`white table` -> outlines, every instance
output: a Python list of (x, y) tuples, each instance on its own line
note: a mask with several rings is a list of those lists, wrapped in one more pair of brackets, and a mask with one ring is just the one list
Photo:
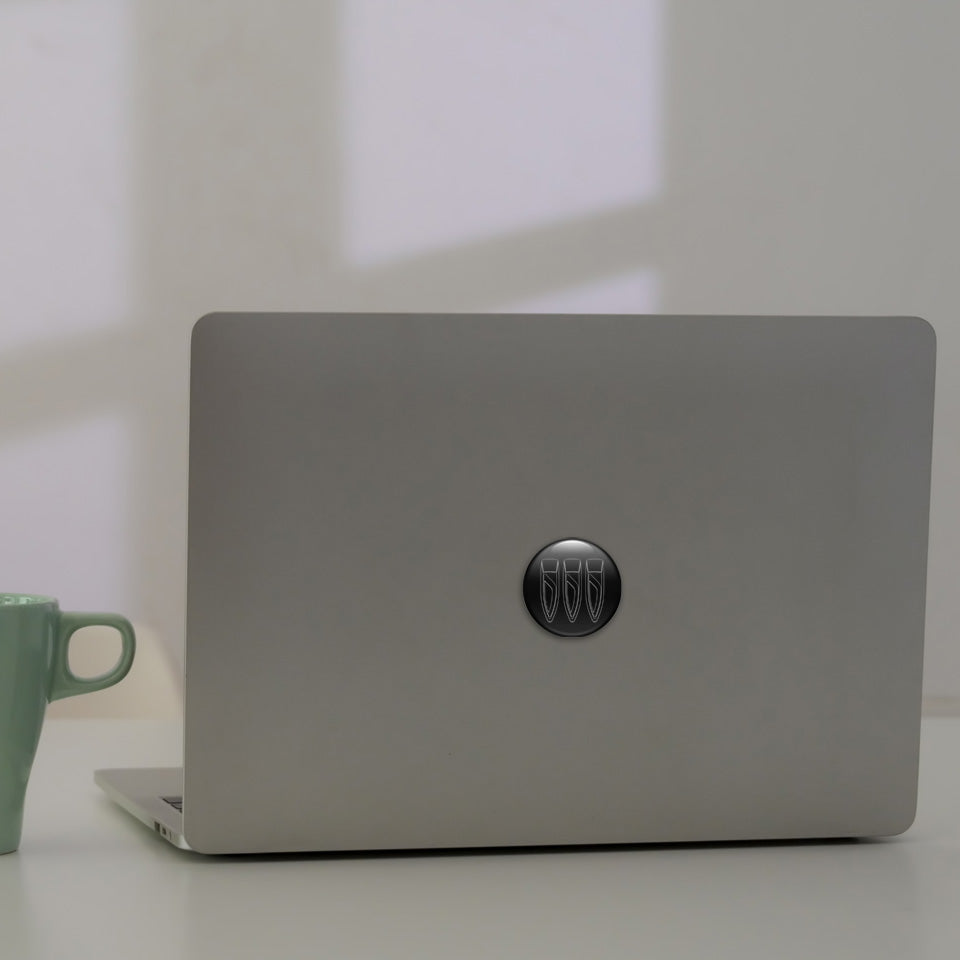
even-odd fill
[(181, 757), (178, 726), (156, 721), (47, 720), (31, 782), (22, 845), (17, 854), (0, 857), (0, 959), (9, 960), (232, 958), (333, 960), (515, 958), (805, 958), (960, 958), (960, 719), (932, 718), (925, 721), (919, 814), (915, 826), (901, 838), (879, 842), (685, 847), (484, 854), (208, 858), (178, 851), (108, 802), (91, 782), (94, 767), (175, 763)]

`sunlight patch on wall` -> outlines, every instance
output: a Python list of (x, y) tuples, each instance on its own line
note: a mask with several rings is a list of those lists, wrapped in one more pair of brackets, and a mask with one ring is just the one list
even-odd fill
[(576, 314), (608, 313), (651, 314), (660, 310), (660, 291), (657, 273), (652, 270), (641, 270), (629, 274), (571, 287), (551, 291), (545, 294), (497, 306), (497, 312)]
[(346, 257), (360, 266), (493, 236), (549, 222), (568, 221), (597, 211), (650, 200), (659, 192), (661, 177), (662, 0), (609, 4), (601, 9), (575, 0), (466, 0), (456, 3), (425, 0), (385, 5), (374, 0), (343, 0), (344, 218)]
[(129, 239), (128, 204), (128, 101), (131, 82), (129, 59), (131, 5), (120, 0), (57, 2), (50, 0), (0, 3), (0, 224), (0, 351), (67, 337), (121, 321), (126, 302)]
[(126, 609), (129, 605), (127, 573), (130, 562), (126, 521), (129, 515), (129, 439), (126, 421), (118, 416), (104, 415), (35, 434), (0, 447), (0, 476), (4, 495), (0, 507), (0, 581), (5, 591), (49, 594), (59, 597), (62, 606), (75, 609)]

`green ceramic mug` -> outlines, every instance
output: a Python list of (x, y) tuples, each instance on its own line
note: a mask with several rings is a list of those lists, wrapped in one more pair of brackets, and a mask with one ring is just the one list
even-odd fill
[[(14, 851), (19, 846), (26, 788), (38, 741), (47, 703), (54, 700), (99, 690), (119, 682), (129, 671), (135, 654), (135, 636), (131, 624), (123, 616), (107, 613), (62, 613), (55, 598), (17, 594), (0, 594), (0, 855)], [(72, 633), (85, 626), (108, 626), (118, 630), (123, 644), (120, 659), (112, 670), (93, 678), (78, 678), (69, 670), (68, 649)]]

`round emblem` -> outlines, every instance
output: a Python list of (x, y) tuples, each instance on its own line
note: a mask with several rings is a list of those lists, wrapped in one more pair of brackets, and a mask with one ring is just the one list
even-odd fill
[(565, 539), (548, 545), (535, 555), (527, 567), (523, 582), (523, 597), (529, 613), (540, 626), (556, 636), (572, 638), (586, 637), (601, 629), (612, 618), (618, 607), (621, 596), (621, 581), (619, 572), (611, 557), (597, 545), (581, 539)]

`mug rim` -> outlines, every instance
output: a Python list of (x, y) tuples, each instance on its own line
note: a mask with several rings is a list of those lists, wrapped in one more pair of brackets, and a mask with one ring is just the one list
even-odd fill
[(57, 600), (49, 596), (34, 594), (0, 592), (0, 610), (20, 608), (30, 606), (39, 606), (44, 605), (57, 604)]

